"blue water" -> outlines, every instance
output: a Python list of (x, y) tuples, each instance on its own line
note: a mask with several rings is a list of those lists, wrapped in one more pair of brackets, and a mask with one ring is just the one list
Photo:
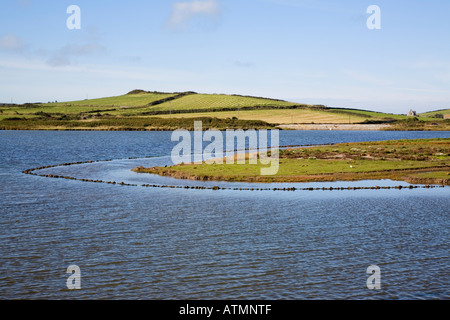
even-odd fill
[[(338, 299), (446, 299), (450, 298), (449, 267), (449, 188), (424, 189), (291, 192), (143, 188), (140, 183), (206, 184), (201, 182), (176, 181), (133, 173), (129, 169), (140, 163), (165, 163), (175, 143), (170, 141), (171, 132), (91, 132), (1, 131), (0, 135), (1, 157), (0, 180), (0, 299)], [(450, 137), (450, 132), (412, 132), (280, 131), (280, 145), (315, 144), (417, 138)], [(69, 162), (114, 159), (114, 161), (48, 169), (58, 173), (63, 172), (79, 178), (108, 179), (136, 183), (136, 187), (91, 183), (26, 175), (21, 172), (26, 169)], [(81, 268), (81, 290), (68, 290), (66, 268), (73, 263)], [(378, 265), (381, 270), (381, 290), (369, 290), (366, 285), (368, 265)], [(399, 185), (399, 182), (377, 181), (378, 185)]]

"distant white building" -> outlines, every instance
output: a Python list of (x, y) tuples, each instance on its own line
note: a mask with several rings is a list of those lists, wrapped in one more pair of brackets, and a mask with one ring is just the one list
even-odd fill
[(416, 111), (414, 111), (411, 109), (407, 115), (410, 116), (416, 117), (417, 115)]

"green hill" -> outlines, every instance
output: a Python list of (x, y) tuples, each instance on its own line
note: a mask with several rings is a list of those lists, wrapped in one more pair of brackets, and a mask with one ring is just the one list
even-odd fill
[[(354, 109), (332, 108), (320, 105), (313, 105), (301, 104), (282, 100), (251, 96), (218, 94), (201, 94), (194, 92), (176, 92), (172, 93), (138, 90), (134, 90), (126, 94), (118, 96), (74, 101), (16, 105), (0, 105), (0, 121), (4, 124), (0, 128), (7, 129), (21, 128), (20, 121), (28, 120), (24, 128), (43, 128), (52, 121), (52, 128), (65, 125), (62, 121), (72, 121), (69, 127), (93, 127), (112, 128), (127, 123), (127, 128), (134, 123), (140, 128), (144, 128), (142, 119), (154, 119), (152, 123), (159, 123), (156, 118), (164, 119), (165, 123), (171, 122), (169, 127), (175, 127), (177, 122), (182, 123), (181, 118), (189, 119), (202, 117), (207, 118), (216, 118), (229, 125), (229, 119), (245, 121), (259, 121), (271, 126), (281, 124), (329, 124), (388, 123), (397, 121), (407, 121), (409, 128), (425, 122), (441, 120), (438, 116), (448, 113), (449, 109), (429, 112), (420, 115), (420, 120), (402, 115)], [(100, 120), (105, 124), (100, 126)]]
[(423, 117), (437, 118), (438, 119), (442, 117), (440, 116), (446, 115), (450, 115), (450, 109), (442, 109), (440, 110), (432, 111), (424, 113), (421, 113), (420, 116)]

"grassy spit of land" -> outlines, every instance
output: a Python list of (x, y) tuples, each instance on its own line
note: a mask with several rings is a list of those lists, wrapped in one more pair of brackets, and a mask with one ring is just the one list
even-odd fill
[(136, 168), (132, 170), (139, 173), (150, 173), (182, 179), (213, 181), (272, 182), (310, 182), (373, 180), (388, 179), (419, 184), (431, 184), (450, 185), (450, 139), (422, 139), (418, 140), (408, 140), (350, 143), (346, 143), (323, 146), (279, 149), (280, 156), (278, 174), (271, 176), (260, 176), (261, 164), (229, 164), (204, 164), (181, 164), (169, 167)]
[[(320, 105), (299, 104), (281, 100), (238, 95), (212, 94), (198, 94), (193, 92), (165, 93), (134, 90), (127, 94), (113, 97), (66, 102), (32, 103), (20, 105), (0, 105), (0, 130), (154, 130), (193, 129), (193, 120), (208, 119), (207, 128), (224, 129), (245, 128), (260, 128), (276, 127), (280, 125), (299, 124), (310, 125), (302, 127), (293, 127), (293, 129), (309, 129), (316, 124), (353, 125), (358, 129), (358, 125), (384, 125), (383, 129), (392, 130), (450, 130), (450, 120), (443, 120), (444, 114), (450, 114), (450, 110), (439, 110), (415, 117), (362, 110), (330, 108)], [(366, 130), (367, 126), (361, 126), (359, 130)], [(285, 129), (289, 127), (279, 127)]]

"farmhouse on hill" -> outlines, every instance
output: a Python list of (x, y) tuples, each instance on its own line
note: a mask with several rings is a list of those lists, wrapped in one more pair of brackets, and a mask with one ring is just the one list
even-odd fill
[(416, 111), (414, 111), (411, 109), (407, 115), (409, 116), (416, 117), (417, 115)]

